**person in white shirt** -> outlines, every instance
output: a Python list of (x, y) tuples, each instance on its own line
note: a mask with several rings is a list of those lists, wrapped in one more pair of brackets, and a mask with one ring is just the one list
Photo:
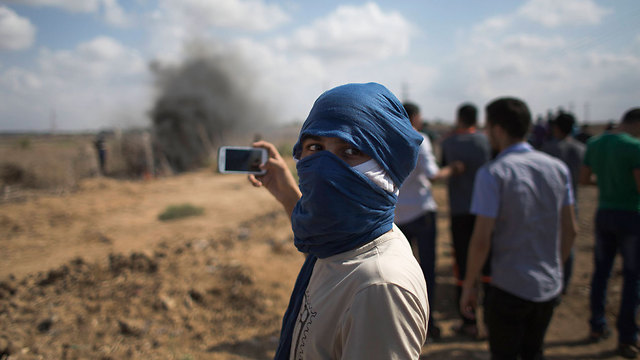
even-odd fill
[(274, 359), (418, 359), (426, 337), (429, 314), (426, 285), (419, 266), (404, 235), (393, 223), (398, 188), (414, 167), (421, 138), (412, 128), (403, 107), (394, 95), (382, 85), (370, 83), (344, 85), (325, 92), (316, 101), (302, 128), (293, 152), (297, 162), (299, 186), (273, 144), (262, 141), (253, 144), (269, 150), (269, 159), (263, 168), (267, 170), (265, 175), (248, 177), (253, 185), (266, 187), (282, 205), (291, 218), (295, 246), (307, 256), (299, 275), (283, 320), (280, 342)]
[[(436, 215), (437, 205), (432, 193), (431, 181), (439, 180), (460, 173), (464, 170), (463, 164), (458, 161), (440, 169), (437, 164), (429, 137), (421, 131), (423, 124), (419, 108), (416, 104), (408, 102), (403, 105), (409, 117), (412, 126), (423, 139), (419, 149), (417, 163), (414, 169), (407, 178), (400, 189), (395, 212), (395, 222), (410, 242), (416, 242), (420, 263), (427, 286), (430, 308), (433, 312), (436, 286), (435, 275), (437, 227), (436, 222)], [(428, 330), (428, 338), (440, 339), (440, 330), (432, 317)]]

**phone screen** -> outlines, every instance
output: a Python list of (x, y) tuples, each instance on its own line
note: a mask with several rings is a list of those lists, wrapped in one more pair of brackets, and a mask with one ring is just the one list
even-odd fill
[(225, 159), (225, 171), (252, 172), (261, 172), (260, 166), (262, 159), (262, 149), (226, 149)]

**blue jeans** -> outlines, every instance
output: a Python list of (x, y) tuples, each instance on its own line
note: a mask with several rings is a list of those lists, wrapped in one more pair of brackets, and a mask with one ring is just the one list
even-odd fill
[(619, 336), (619, 342), (628, 344), (635, 343), (638, 338), (638, 326), (635, 321), (640, 300), (640, 212), (616, 210), (599, 209), (596, 214), (595, 223), (595, 234), (596, 242), (594, 252), (594, 263), (595, 267), (591, 285), (590, 303), (591, 309), (591, 316), (590, 323), (592, 331), (602, 332), (607, 327), (605, 313), (607, 285), (615, 258), (619, 250), (623, 259), (623, 285), (621, 302), (616, 324)]
[(398, 226), (411, 244), (412, 240), (417, 242), (420, 264), (422, 270), (425, 278), (428, 294), (428, 298), (430, 309), (434, 309), (435, 293), (435, 274), (436, 252), (436, 212), (432, 211), (428, 211), (414, 220), (404, 224), (398, 224)]

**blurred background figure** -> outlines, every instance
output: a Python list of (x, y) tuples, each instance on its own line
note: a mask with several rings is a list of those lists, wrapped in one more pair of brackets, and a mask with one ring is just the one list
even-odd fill
[[(578, 194), (577, 196), (579, 174), (585, 151), (585, 145), (571, 136), (575, 125), (575, 118), (571, 113), (561, 112), (550, 123), (552, 138), (544, 143), (541, 148), (542, 151), (561, 160), (566, 164), (570, 171), (572, 188), (575, 200), (574, 208), (576, 211), (576, 217), (578, 207), (577, 202)], [(564, 265), (564, 280), (563, 293), (566, 293), (573, 270), (573, 263), (574, 259), (573, 250)]]
[(575, 135), (576, 140), (580, 141), (581, 143), (586, 144), (587, 142), (593, 135), (590, 131), (590, 128), (588, 124), (584, 124), (580, 127), (580, 131)]
[[(466, 103), (458, 106), (455, 129), (452, 135), (446, 138), (441, 144), (442, 160), (441, 165), (445, 166), (456, 161), (462, 162), (464, 166), (464, 173), (450, 177), (448, 181), (448, 193), (450, 212), (450, 227), (455, 256), (454, 271), (457, 281), (457, 294), (456, 303), (459, 303), (463, 281), (466, 270), (467, 252), (476, 216), (470, 213), (470, 207), (474, 181), (477, 170), (491, 158), (491, 150), (487, 137), (481, 132), (477, 130), (477, 109), (474, 104)], [(456, 329), (458, 333), (475, 337), (479, 335), (476, 319), (469, 318), (460, 313), (462, 324)], [(489, 283), (490, 267), (488, 260), (483, 269), (483, 282)]]
[(591, 313), (589, 338), (593, 343), (610, 336), (610, 332), (606, 320), (605, 311), (607, 292), (607, 285), (615, 258), (618, 252), (623, 256), (623, 283), (622, 296), (617, 320), (618, 338), (618, 354), (626, 358), (636, 358), (640, 351), (638, 340), (638, 326), (636, 319), (640, 302), (640, 139), (640, 107), (629, 110), (623, 117), (621, 124), (589, 141), (580, 175), (580, 182), (587, 185), (597, 185), (599, 194), (598, 207), (595, 218), (594, 274), (592, 278), (590, 299)]
[(101, 131), (96, 136), (94, 142), (94, 146), (96, 150), (98, 157), (98, 162), (100, 175), (105, 175), (107, 151), (106, 145), (105, 132)]
[[(431, 182), (440, 179), (444, 179), (463, 170), (461, 163), (457, 162), (441, 169), (437, 165), (431, 142), (428, 136), (419, 130), (423, 128), (423, 124), (419, 107), (413, 103), (407, 102), (403, 104), (413, 127), (423, 138), (419, 149), (416, 167), (409, 175), (401, 187), (399, 192), (394, 221), (410, 242), (417, 244), (419, 260), (427, 285), (429, 304), (432, 315), (434, 310), (436, 287), (435, 275), (436, 253), (436, 239), (437, 235), (436, 218), (437, 205), (432, 193)], [(440, 339), (440, 329), (436, 323), (435, 318), (430, 316), (427, 338)]]

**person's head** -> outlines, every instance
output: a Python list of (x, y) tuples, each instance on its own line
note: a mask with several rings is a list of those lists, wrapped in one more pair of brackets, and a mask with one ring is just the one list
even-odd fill
[(520, 99), (509, 97), (495, 99), (485, 107), (487, 127), (491, 144), (495, 149), (502, 150), (507, 145), (524, 140), (530, 128), (532, 120), (530, 112), (526, 104)]
[(412, 126), (416, 130), (420, 131), (424, 125), (421, 116), (419, 107), (415, 103), (409, 102), (404, 102), (403, 106), (408, 116)]
[(292, 229), (294, 233), (294, 243), (300, 251), (322, 258), (349, 250), (368, 242), (391, 230), (393, 226), (395, 205), (397, 201), (397, 190), (415, 166), (422, 137), (412, 128), (407, 114), (402, 105), (394, 95), (382, 85), (369, 83), (365, 84), (347, 84), (327, 91), (316, 100), (300, 132), (298, 140), (293, 149), (294, 157), (299, 160), (296, 166), (299, 178), (299, 187), (302, 195), (292, 212)]
[(633, 136), (640, 137), (640, 107), (636, 107), (628, 110), (623, 116), (621, 120), (621, 124), (624, 128), (626, 132), (628, 132)]
[(471, 127), (476, 126), (477, 122), (477, 110), (476, 106), (470, 103), (464, 103), (458, 107), (457, 114), (457, 123), (459, 127), (467, 128)]
[[(298, 141), (293, 148), (294, 157), (301, 159), (314, 153), (327, 150), (335, 155), (349, 165), (357, 165), (370, 159), (374, 159), (393, 181), (398, 188), (412, 170), (416, 162), (418, 148), (422, 138), (411, 126), (408, 113), (398, 99), (384, 86), (374, 83), (366, 84), (350, 84), (339, 86), (324, 93), (316, 100), (300, 132)], [(409, 108), (415, 116), (415, 109)]]
[(563, 139), (567, 136), (572, 133), (575, 123), (575, 117), (571, 113), (561, 112), (551, 123), (554, 130), (554, 137), (561, 139)]

